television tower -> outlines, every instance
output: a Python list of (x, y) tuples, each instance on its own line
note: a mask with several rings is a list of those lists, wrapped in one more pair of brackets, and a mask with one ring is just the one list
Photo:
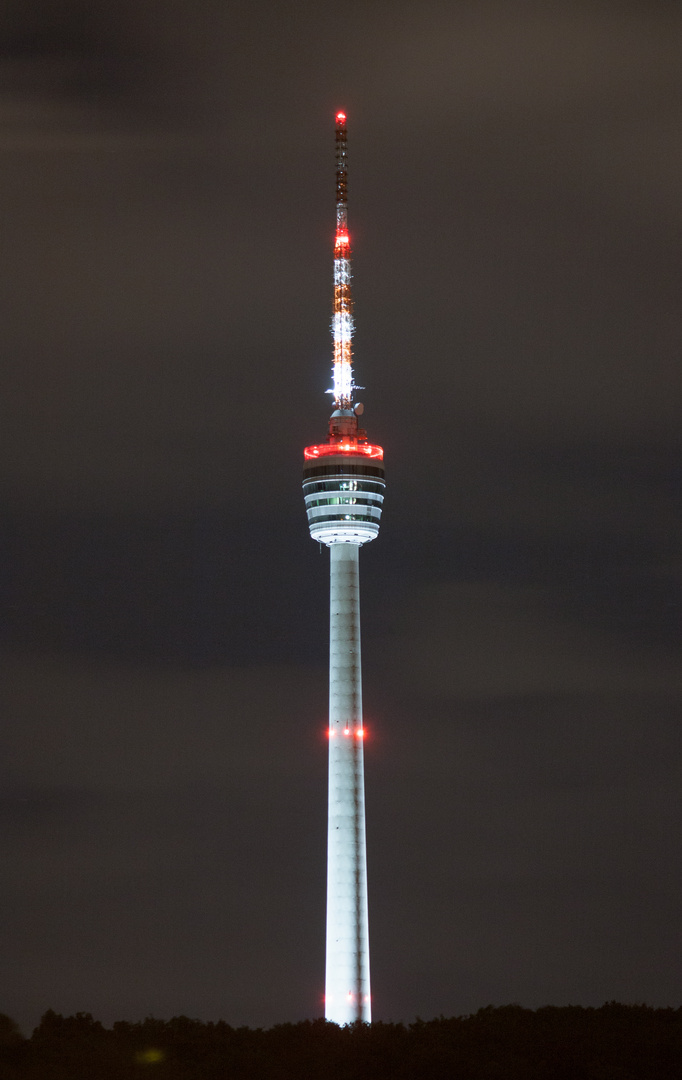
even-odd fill
[(366, 432), (357, 425), (364, 406), (353, 402), (351, 266), (347, 208), (347, 144), (345, 112), (336, 114), (336, 229), (334, 249), (333, 358), (333, 408), (326, 442), (306, 447), (303, 488), (311, 537), (330, 549), (330, 669), (326, 961), (325, 1018), (341, 1025), (371, 1021), (364, 788), (359, 589), (359, 548), (378, 535), (384, 492), (383, 448), (368, 443)]

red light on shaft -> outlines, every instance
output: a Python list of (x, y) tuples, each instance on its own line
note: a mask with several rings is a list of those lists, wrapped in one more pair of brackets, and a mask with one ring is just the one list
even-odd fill
[(336, 115), (336, 121), (341, 123), (346, 121), (346, 115), (343, 111), (339, 111)]

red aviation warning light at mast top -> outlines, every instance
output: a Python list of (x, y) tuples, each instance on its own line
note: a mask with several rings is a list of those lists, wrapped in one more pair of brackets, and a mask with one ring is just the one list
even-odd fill
[(336, 115), (336, 230), (334, 252), (334, 299), (332, 329), (333, 337), (333, 392), (336, 409), (352, 408), (352, 393), (354, 387), (352, 365), (352, 338), (354, 327), (352, 315), (350, 245), (348, 228), (347, 189), (347, 151), (346, 114), (340, 110)]

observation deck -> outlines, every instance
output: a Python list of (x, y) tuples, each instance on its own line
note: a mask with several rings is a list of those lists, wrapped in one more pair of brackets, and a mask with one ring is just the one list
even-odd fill
[(341, 543), (361, 545), (375, 538), (378, 534), (383, 505), (385, 485), (382, 448), (367, 442), (366, 433), (357, 427), (357, 417), (352, 410), (336, 410), (330, 420), (330, 433), (328, 442), (306, 447), (304, 453), (304, 474), (303, 487), (307, 517), (312, 538), (328, 546)]

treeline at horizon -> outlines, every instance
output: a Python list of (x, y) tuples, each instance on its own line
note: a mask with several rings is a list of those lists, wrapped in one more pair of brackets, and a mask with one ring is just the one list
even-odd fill
[(121, 1080), (146, 1076), (160, 1080), (669, 1080), (682, 1079), (682, 1008), (658, 1008), (609, 1002), (598, 1008), (573, 1006), (527, 1009), (517, 1005), (483, 1008), (474, 1014), (405, 1024), (380, 1022), (341, 1028), (322, 1019), (277, 1025), (269, 1029), (234, 1028), (224, 1022), (204, 1022), (179, 1015), (167, 1021), (149, 1017), (138, 1023), (118, 1021), (109, 1030), (87, 1012), (65, 1017), (49, 1009), (30, 1037), (25, 1038), (10, 1017), (0, 1014), (0, 1080)]

